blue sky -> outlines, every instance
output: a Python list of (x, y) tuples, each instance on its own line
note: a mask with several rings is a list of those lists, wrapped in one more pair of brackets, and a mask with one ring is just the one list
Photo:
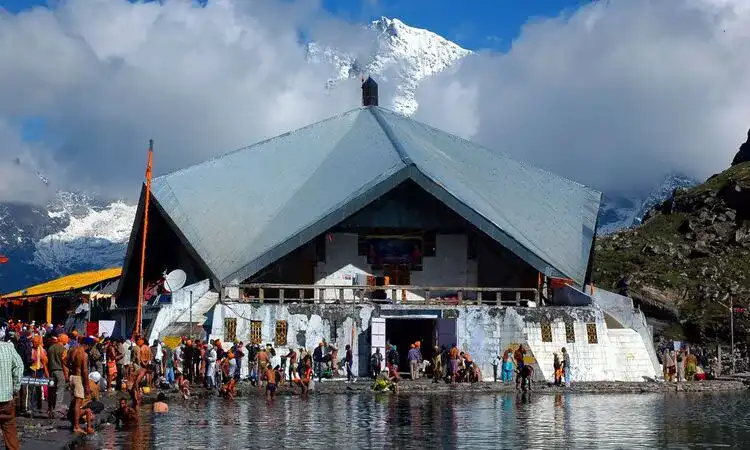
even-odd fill
[[(529, 21), (542, 17), (554, 17), (565, 11), (571, 11), (593, 0), (469, 0), (464, 2), (453, 0), (321, 0), (323, 7), (339, 16), (355, 22), (367, 22), (381, 16), (396, 17), (410, 25), (431, 30), (467, 48), (505, 50), (519, 33), (522, 26)], [(49, 0), (0, 0), (0, 6), (14, 13), (40, 4), (47, 4)]]
[(476, 49), (489, 48), (499, 50), (506, 50), (513, 39), (518, 36), (522, 26), (529, 21), (542, 17), (555, 17), (564, 11), (572, 11), (592, 0), (469, 0), (464, 2), (453, 0), (322, 0), (324, 7), (330, 11), (354, 21), (364, 22), (383, 16), (399, 18), (409, 25), (428, 29), (467, 48)]

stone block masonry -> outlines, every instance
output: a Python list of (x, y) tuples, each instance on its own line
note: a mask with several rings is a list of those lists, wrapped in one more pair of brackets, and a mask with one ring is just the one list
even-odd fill
[[(573, 381), (641, 381), (656, 376), (645, 345), (636, 332), (628, 329), (609, 330), (606, 324), (603, 311), (597, 307), (557, 307), (529, 308), (468, 305), (457, 306), (369, 304), (335, 305), (330, 304), (286, 303), (282, 304), (227, 303), (215, 305), (210, 338), (219, 338), (224, 342), (236, 339), (246, 342), (273, 343), (277, 350), (277, 363), (290, 347), (312, 349), (323, 339), (336, 345), (339, 350), (339, 358), (343, 358), (345, 345), (352, 345), (354, 356), (354, 372), (361, 376), (368, 374), (371, 349), (371, 318), (385, 318), (386, 322), (394, 320), (392, 327), (409, 327), (409, 322), (401, 319), (419, 319), (423, 321), (454, 321), (456, 333), (440, 343), (449, 346), (452, 339), (463, 351), (468, 351), (479, 366), (486, 381), (493, 378), (492, 362), (506, 349), (522, 344), (528, 349), (538, 380), (553, 381), (553, 354), (566, 347), (571, 357)], [(439, 338), (436, 327), (433, 335), (418, 336), (424, 345), (433, 346)], [(398, 351), (405, 353), (409, 349), (400, 347)]]

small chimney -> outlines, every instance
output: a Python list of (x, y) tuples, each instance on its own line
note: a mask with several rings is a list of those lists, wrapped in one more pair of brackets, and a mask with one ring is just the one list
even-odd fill
[(378, 84), (369, 76), (362, 84), (362, 106), (378, 106)]

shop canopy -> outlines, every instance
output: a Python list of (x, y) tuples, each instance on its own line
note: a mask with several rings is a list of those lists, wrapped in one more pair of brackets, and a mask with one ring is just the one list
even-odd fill
[(7, 300), (12, 300), (55, 295), (65, 293), (75, 292), (117, 279), (121, 276), (122, 268), (110, 268), (106, 269), (78, 273), (69, 275), (20, 290), (0, 296), (0, 299)]

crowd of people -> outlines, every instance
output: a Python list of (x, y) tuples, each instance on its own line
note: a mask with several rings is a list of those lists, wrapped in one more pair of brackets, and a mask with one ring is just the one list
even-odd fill
[[(15, 426), (16, 411), (29, 417), (65, 418), (70, 421), (72, 432), (93, 433), (95, 416), (103, 411), (102, 392), (124, 391), (130, 394), (132, 405), (127, 407), (137, 411), (143, 390), (153, 385), (156, 374), (162, 373), (165, 350), (158, 341), (154, 343), (155, 348), (149, 347), (142, 338), (124, 339), (114, 339), (104, 336), (83, 336), (76, 330), (66, 331), (61, 323), (57, 325), (10, 320), (0, 325), (0, 374), (0, 407), (6, 407), (9, 413), (0, 418), (7, 449), (18, 448)], [(120, 415), (127, 422), (138, 416), (133, 414)]]
[[(661, 356), (664, 380), (668, 382), (677, 382), (701, 380), (706, 379), (707, 374), (699, 363), (697, 354), (691, 352), (689, 347), (681, 348), (677, 350), (667, 348), (662, 350)], [(718, 369), (712, 369), (712, 372), (718, 373)]]
[[(150, 344), (140, 335), (127, 339), (102, 336), (83, 336), (76, 330), (66, 331), (62, 325), (27, 323), (12, 320), (0, 325), (0, 366), (0, 400), (0, 418), (12, 400), (15, 414), (14, 392), (19, 392), (18, 410), (23, 414), (34, 417), (42, 415), (69, 419), (73, 432), (92, 433), (95, 418), (104, 408), (101, 398), (102, 393), (120, 391), (122, 396), (114, 416), (124, 425), (137, 419), (143, 396), (157, 389), (175, 389), (187, 400), (196, 386), (211, 390), (228, 399), (235, 398), (238, 383), (243, 376), (266, 395), (269, 400), (273, 399), (279, 386), (285, 384), (305, 395), (314, 388), (315, 381), (346, 375), (347, 382), (354, 381), (352, 348), (347, 345), (342, 356), (336, 346), (323, 340), (312, 350), (290, 347), (285, 354), (278, 354), (273, 345), (245, 344), (241, 340), (226, 344), (217, 339), (206, 341), (184, 337), (172, 347), (157, 339)], [(407, 355), (408, 373), (411, 379), (430, 378), (433, 383), (473, 383), (483, 380), (479, 366), (467, 351), (461, 351), (456, 344), (432, 348), (428, 360), (423, 357), (421, 341), (410, 344)], [(403, 369), (399, 367), (401, 356), (396, 345), (387, 341), (384, 354), (379, 347), (371, 356), (369, 363), (375, 389), (389, 389), (397, 391)], [(515, 383), (517, 388), (524, 391), (532, 389), (533, 366), (526, 363), (526, 349), (521, 345), (506, 349), (495, 361), (495, 370), (500, 369), (502, 382)], [(664, 362), (665, 381), (700, 380), (699, 357), (686, 348), (677, 351), (666, 348), (659, 355)], [(571, 355), (563, 348), (553, 355), (554, 384), (570, 386)], [(153, 407), (155, 412), (169, 411), (162, 392)], [(13, 435), (6, 420), (0, 420), (5, 436)], [(15, 448), (13, 442), (6, 437), (6, 447)], [(40, 383), (29, 382), (35, 379), (45, 380)], [(28, 378), (21, 386), (21, 377)], [(67, 410), (60, 407), (69, 404)]]
[[(241, 377), (243, 361), (247, 364), (247, 379), (272, 399), (279, 384), (288, 383), (305, 395), (313, 388), (314, 380), (338, 376), (343, 368), (350, 381), (355, 380), (352, 370), (353, 354), (349, 345), (340, 364), (337, 347), (322, 340), (313, 351), (289, 349), (286, 355), (277, 355), (272, 345), (244, 344), (240, 340), (227, 345), (218, 340), (204, 341), (183, 337), (174, 349), (159, 340), (149, 343), (139, 335), (128, 339), (80, 335), (77, 330), (66, 331), (63, 325), (40, 324), (10, 320), (0, 325), (0, 338), (8, 355), (6, 389), (10, 396), (8, 406), (12, 400), (13, 420), (0, 421), (3, 429), (15, 423), (15, 412), (31, 417), (68, 418), (73, 432), (92, 433), (95, 416), (104, 409), (100, 394), (120, 391), (123, 396), (115, 413), (119, 422), (126, 423), (135, 420), (144, 395), (156, 389), (176, 389), (186, 400), (194, 387), (201, 386), (230, 399), (236, 395), (236, 386)], [(164, 400), (154, 403), (154, 412), (162, 412), (168, 409)], [(11, 436), (16, 434), (9, 429), (4, 435)], [(4, 406), (0, 397), (0, 410)], [(6, 447), (16, 448), (12, 443)]]

